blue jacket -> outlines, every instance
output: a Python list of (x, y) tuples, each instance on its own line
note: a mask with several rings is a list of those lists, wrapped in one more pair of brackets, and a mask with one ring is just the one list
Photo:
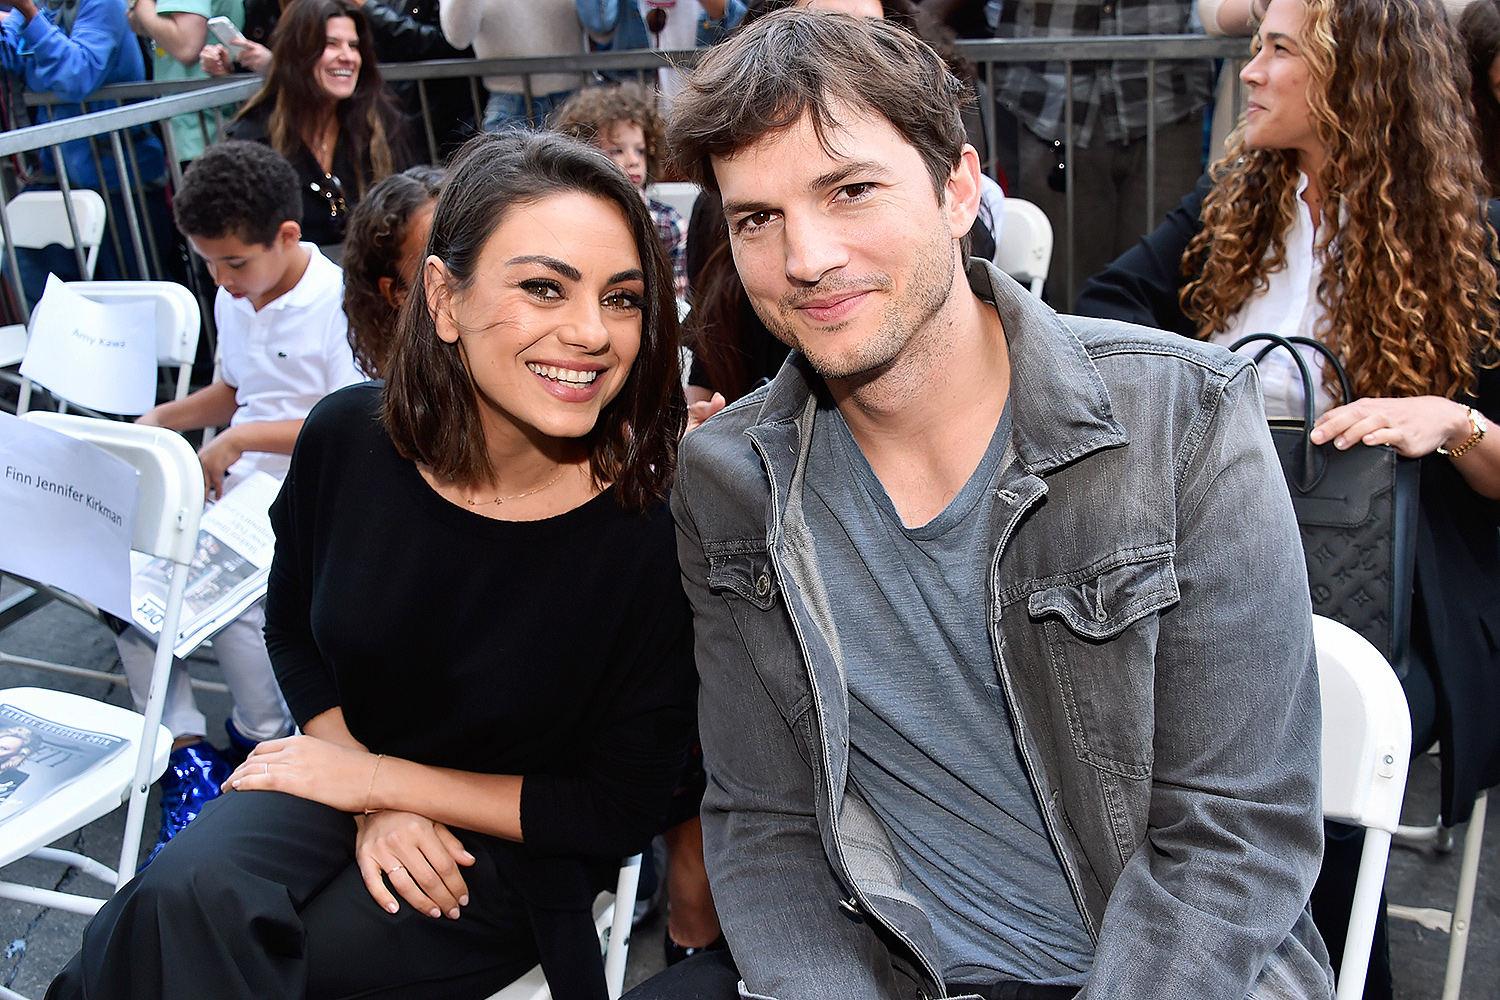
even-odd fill
[[(56, 26), (63, 4), (48, 4), (28, 23), (13, 9), (0, 22), (0, 66), (23, 81), (28, 92), (53, 92), (65, 102), (54, 107), (58, 119), (116, 106), (116, 101), (92, 102), (85, 108), (78, 103), (106, 84), (145, 80), (144, 62), (140, 45), (128, 25), (124, 0), (69, 0), (79, 7), (69, 33)], [(99, 180), (86, 139), (64, 144), (64, 158), (71, 184), (98, 188)], [(149, 181), (163, 177), (165, 164), (160, 139), (138, 130), (131, 134), (142, 175)], [(119, 180), (106, 138), (99, 149), (109, 187), (117, 189)], [(51, 120), (46, 106), (35, 108), (36, 123)], [(53, 170), (49, 153), (43, 152), (44, 169)]]
[[(989, 621), (995, 670), (1013, 720), (1016, 746), (973, 747), (976, 768), (990, 755), (1019, 753), (1096, 954), (1082, 998), (1330, 998), (1332, 970), (1305, 905), (1321, 861), (1319, 686), (1314, 662), (1310, 603), (1297, 526), (1267, 429), (1253, 364), (1215, 347), (1116, 322), (1058, 316), (987, 262), (974, 262), (968, 276), (977, 295), (995, 303), (1010, 346), (1012, 437), (1003, 462), (987, 552), (987, 592), (973, 595)], [(942, 958), (928, 915), (901, 883), (901, 869), (878, 817), (847, 787), (849, 714), (837, 635), (825, 595), (831, 585), (801, 511), (817, 378), (795, 353), (770, 385), (748, 396), (684, 438), (673, 495), (685, 589), (693, 605), (703, 751), (710, 778), (702, 807), (705, 855), (719, 913), (750, 997), (884, 999), (945, 995)]]

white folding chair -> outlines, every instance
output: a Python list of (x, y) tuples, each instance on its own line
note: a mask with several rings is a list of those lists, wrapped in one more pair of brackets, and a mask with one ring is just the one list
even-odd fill
[[(637, 854), (625, 860), (620, 867), (615, 894), (601, 893), (594, 903), (595, 924), (605, 948), (604, 962), (607, 994), (613, 1000), (621, 996), (642, 858)], [(521, 977), (491, 996), (488, 1000), (551, 1000), (551, 993), (539, 964)]]
[(647, 186), (646, 192), (649, 197), (672, 207), (686, 220), (691, 218), (692, 210), (701, 189), (698, 185), (686, 182), (662, 182)]
[(1007, 197), (1004, 202), (1004, 222), (996, 248), (994, 262), (999, 269), (1030, 288), (1033, 294), (1040, 298), (1050, 266), (1054, 238), (1052, 226), (1045, 213), (1034, 203), (1013, 197)]
[[(74, 243), (61, 191), (28, 191), (18, 195), (5, 206), (6, 218), (14, 244), (17, 248), (38, 249), (55, 244), (71, 249)], [(85, 254), (84, 278), (92, 277), (105, 230), (106, 210), (102, 196), (90, 189), (74, 189), (71, 197), (81, 245)], [(0, 326), (0, 369), (13, 368), (23, 361), (27, 343), (27, 329), (23, 324)], [(22, 389), (23, 402), (29, 395), (29, 382)], [(18, 381), (12, 373), (5, 373), (8, 380)], [(24, 404), (17, 412), (24, 412)]]
[[(26, 191), (18, 195), (7, 204), (5, 209), (12, 239), (18, 248), (40, 249), (56, 244), (69, 249), (74, 248), (73, 232), (68, 220), (62, 191)], [(105, 231), (106, 211), (104, 200), (98, 192), (85, 188), (71, 190), (71, 199), (80, 244), (85, 254), (83, 279), (91, 279)]]
[(1332, 620), (1315, 616), (1314, 625), (1322, 704), (1322, 799), (1325, 818), (1363, 827), (1366, 832), (1342, 962), (1337, 977), (1336, 1000), (1357, 1000), (1362, 997), (1391, 841), (1399, 823), (1410, 755), (1411, 733), (1409, 709), (1399, 681), (1381, 654), (1357, 632)]
[[(1392, 918), (1417, 922), (1427, 929), (1450, 934), (1442, 1000), (1459, 1000), (1470, 933), (1487, 808), (1487, 791), (1480, 791), (1475, 798), (1472, 812), (1465, 835), (1460, 863), (1460, 873), (1454, 905), (1451, 910), (1388, 903), (1388, 915)], [(1399, 826), (1393, 841), (1399, 846), (1420, 848), (1429, 846), (1440, 853), (1450, 853), (1453, 845), (1452, 829), (1441, 824), (1441, 820), (1430, 826)]]
[[(169, 642), (157, 650), (145, 715), (70, 694), (34, 688), (0, 690), (0, 700), (54, 721), (127, 739), (131, 747), (103, 766), (29, 808), (22, 815), (0, 826), (0, 866), (30, 856), (67, 863), (118, 888), (131, 878), (135, 872), (149, 787), (165, 768), (171, 744), (170, 732), (160, 725), (167, 676), (172, 660)], [(176, 635), (189, 565), (195, 551), (202, 497), (202, 472), (194, 451), (180, 435), (164, 429), (68, 414), (33, 412), (25, 418), (40, 425), (99, 446), (134, 466), (139, 472), (137, 508), (131, 548), (173, 562), (162, 635)], [(129, 806), (117, 869), (71, 852), (47, 849), (45, 845), (117, 808), (128, 794)], [(104, 900), (0, 881), (0, 896), (88, 914), (96, 912)], [(10, 530), (26, 530), (26, 525), (11, 525)]]
[(88, 298), (103, 303), (139, 301), (153, 301), (156, 307), (157, 343), (157, 363), (159, 367), (175, 367), (177, 371), (174, 399), (181, 399), (187, 396), (192, 365), (196, 357), (201, 325), (201, 312), (197, 297), (185, 286), (172, 281), (111, 280), (71, 282), (68, 287)]
[[(182, 399), (188, 392), (192, 365), (195, 360), (201, 324), (201, 312), (197, 299), (188, 288), (175, 282), (149, 280), (92, 280), (67, 283), (69, 288), (89, 299), (103, 303), (149, 301), (155, 304), (157, 366), (176, 368), (175, 399)], [(23, 380), (17, 408), (18, 415), (29, 409), (30, 380)], [(25, 352), (24, 328), (21, 355)]]

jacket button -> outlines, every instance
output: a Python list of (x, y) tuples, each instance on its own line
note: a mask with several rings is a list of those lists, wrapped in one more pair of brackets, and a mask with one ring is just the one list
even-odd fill
[(768, 573), (762, 573), (757, 578), (755, 582), (755, 592), (758, 597), (765, 597), (770, 591), (771, 582)]
[(848, 918), (857, 923), (862, 923), (864, 919), (856, 900), (852, 897), (839, 900), (838, 906)]

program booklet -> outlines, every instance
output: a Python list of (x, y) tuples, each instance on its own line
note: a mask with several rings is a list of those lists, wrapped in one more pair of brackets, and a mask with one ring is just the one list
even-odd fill
[[(174, 654), (183, 658), (235, 619), (264, 595), (275, 541), (267, 510), (280, 490), (280, 481), (265, 472), (255, 472), (230, 489), (221, 499), (203, 510), (196, 553), (190, 567)], [(168, 560), (132, 552), (132, 611), (134, 625), (153, 639), (161, 632), (173, 564)]]
[(71, 727), (35, 716), (9, 704), (0, 704), (0, 824), (5, 822), (115, 756), (128, 741), (122, 738)]

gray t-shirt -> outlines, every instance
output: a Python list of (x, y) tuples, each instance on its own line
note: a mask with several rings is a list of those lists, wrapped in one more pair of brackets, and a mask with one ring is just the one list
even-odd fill
[(803, 504), (831, 601), (850, 692), (850, 794), (858, 794), (883, 821), (902, 867), (904, 887), (924, 904), (941, 946), (945, 979), (952, 981), (1012, 980), (1081, 985), (1092, 963), (1093, 948), (1042, 820), (1038, 801), (1023, 769), (987, 631), (990, 521), (996, 485), (1010, 437), (1011, 418), (1008, 404), (985, 455), (971, 479), (943, 512), (922, 527), (907, 528), (836, 408), (819, 409), (815, 421)]

